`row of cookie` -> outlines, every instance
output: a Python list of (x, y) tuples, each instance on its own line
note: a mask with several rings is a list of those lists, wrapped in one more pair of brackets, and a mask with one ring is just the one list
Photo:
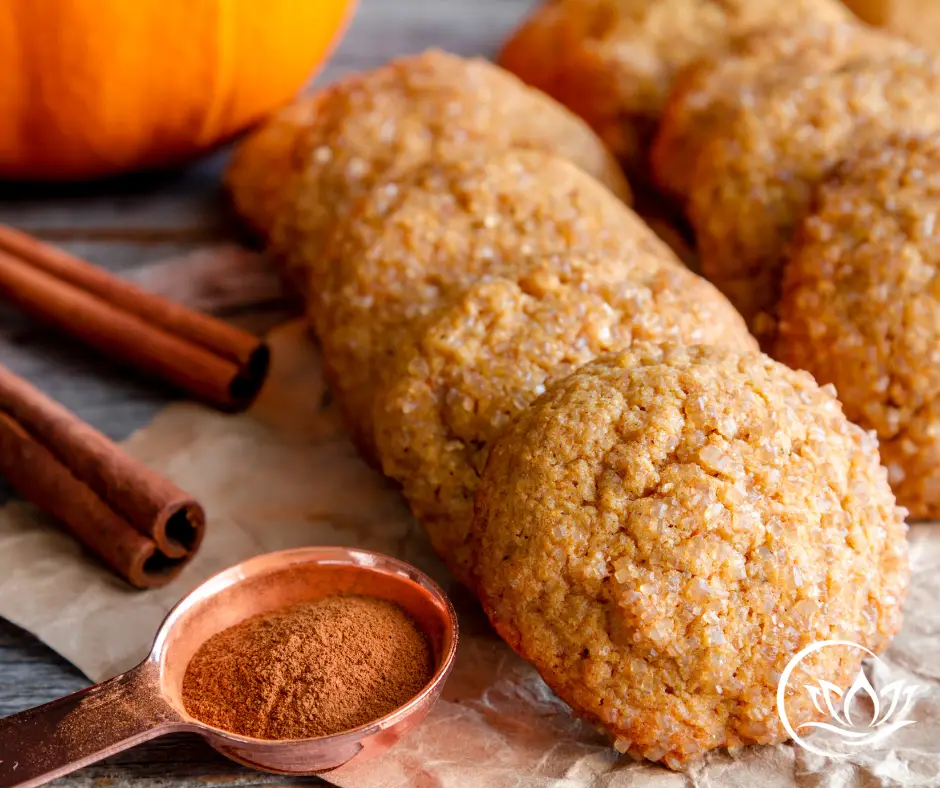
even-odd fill
[[(844, 417), (832, 392), (758, 353), (740, 318), (708, 283), (642, 243), (642, 229), (615, 218), (617, 237), (595, 220), (588, 192), (570, 172), (567, 198), (557, 202), (532, 196), (559, 182), (563, 171), (538, 153), (507, 153), (490, 160), (488, 172), (464, 165), (458, 189), (427, 178), (390, 213), (373, 214), (376, 228), (340, 245), (351, 258), (333, 257), (330, 265), (358, 269), (317, 298), (325, 366), (363, 442), (371, 438), (384, 471), (399, 482), (411, 508), (454, 575), (476, 592), (496, 629), (579, 714), (609, 730), (617, 748), (680, 768), (712, 748), (782, 741), (787, 736), (776, 714), (776, 677), (802, 646), (839, 636), (881, 651), (897, 631), (907, 578), (904, 510), (897, 509), (873, 440)], [(528, 248), (544, 235), (566, 237), (565, 202), (589, 220), (573, 237), (599, 242), (594, 251), (527, 258)], [(812, 664), (814, 675), (845, 688), (860, 669), (857, 654), (825, 655)], [(816, 708), (804, 697), (787, 708), (796, 725), (818, 718)], [(472, 232), (484, 233), (484, 249), (465, 241)], [(363, 434), (371, 405), (373, 434)], [(620, 347), (630, 351), (590, 361)]]
[[(713, 746), (781, 739), (768, 680), (804, 641), (840, 633), (879, 649), (896, 629), (906, 574), (903, 527), (871, 441), (844, 420), (832, 395), (759, 355), (739, 316), (712, 286), (687, 271), (627, 207), (583, 171), (555, 156), (473, 136), (450, 157), (437, 145), (410, 167), (397, 160), (393, 133), (374, 135), (370, 146), (356, 146), (349, 131), (326, 144), (316, 121), (286, 147), (276, 122), (245, 143), (231, 173), (238, 204), (270, 207), (276, 171), (298, 180), (272, 214), (297, 216), (289, 233), (275, 233), (274, 252), (307, 276), (311, 320), (322, 340), (326, 369), (360, 446), (379, 455), (454, 573), (477, 590), (497, 628), (577, 711), (611, 730), (619, 748), (678, 766)], [(423, 135), (419, 123), (407, 126), (416, 139), (465, 139), (457, 112)], [(819, 675), (840, 684), (859, 668), (852, 657), (817, 664)], [(405, 126), (413, 111), (400, 90), (377, 118)], [(735, 350), (662, 350), (636, 341), (725, 344)], [(569, 374), (600, 353), (629, 345), (639, 349)], [(708, 623), (674, 632), (680, 609)], [(397, 62), (400, 72), (425, 68), (427, 56)], [(494, 463), (486, 459), (498, 439), (502, 448)], [(476, 493), (484, 502), (474, 524)], [(793, 720), (815, 712), (794, 708)], [(651, 538), (660, 525), (669, 539)], [(336, 204), (314, 200), (328, 193)]]
[[(701, 45), (712, 53), (679, 71), (664, 68), (664, 86), (672, 89), (654, 109), (658, 130), (651, 152), (651, 174), (656, 186), (685, 208), (697, 238), (701, 271), (731, 299), (769, 352), (787, 363), (810, 371), (822, 382), (834, 382), (852, 419), (878, 434), (896, 492), (916, 517), (940, 517), (940, 430), (933, 412), (940, 411), (940, 388), (932, 373), (939, 335), (930, 300), (921, 294), (926, 270), (910, 271), (911, 256), (931, 262), (931, 234), (908, 228), (932, 221), (929, 171), (918, 173), (916, 162), (932, 163), (932, 142), (886, 142), (893, 132), (931, 132), (940, 128), (935, 99), (940, 88), (937, 60), (902, 40), (858, 24), (813, 25), (792, 29), (768, 29), (733, 38), (732, 33), (757, 22), (789, 22), (785, 15), (799, 6), (748, 1), (725, 8), (722, 24)], [(584, 70), (584, 53), (615, 44), (643, 32), (650, 47), (660, 38), (651, 31), (693, 30), (696, 16), (679, 18), (669, 0), (653, 0), (629, 10), (621, 5), (602, 35), (582, 39), (576, 32), (606, 4), (564, 1), (544, 6), (507, 46), (503, 58), (537, 85), (546, 82), (514, 61), (551, 30), (572, 33), (564, 39), (578, 57), (557, 46), (542, 52), (575, 83)], [(605, 70), (607, 81), (595, 81), (607, 99), (599, 103), (597, 93), (576, 92), (601, 106), (617, 106), (625, 99), (612, 91), (627, 64), (605, 58), (593, 64)], [(847, 162), (821, 197), (823, 218), (804, 219), (819, 182), (846, 156)], [(832, 21), (842, 13), (829, 3), (811, 3), (799, 9), (810, 19)], [(794, 233), (798, 240), (791, 269), (794, 285), (780, 288)], [(902, 201), (911, 218), (889, 229), (898, 210), (892, 199)], [(855, 201), (848, 207), (834, 208), (841, 195), (840, 179)], [(824, 238), (819, 227), (835, 221), (843, 226)], [(922, 178), (920, 188), (903, 188), (901, 178)], [(777, 337), (777, 308), (785, 320)], [(845, 251), (859, 247), (862, 251), (846, 258)], [(863, 192), (880, 208), (862, 202)], [(590, 110), (573, 104), (595, 122)], [(795, 231), (806, 220), (807, 230)]]
[[(680, 78), (670, 98), (652, 156), (656, 180), (683, 204), (697, 238), (701, 271), (725, 293), (745, 317), (764, 348), (791, 366), (810, 370), (821, 383), (834, 383), (852, 420), (877, 432), (898, 498), (917, 517), (940, 516), (940, 384), (932, 371), (940, 351), (940, 303), (929, 288), (939, 260), (934, 237), (936, 142), (928, 138), (940, 130), (940, 62), (906, 42), (863, 26), (844, 25), (791, 32), (766, 33), (746, 38), (721, 57), (700, 62)], [(927, 135), (928, 139), (897, 139), (897, 135)]]
[[(628, 207), (591, 176), (566, 161), (536, 150), (515, 149), (465, 134), (466, 113), (453, 114), (448, 125), (438, 118), (435, 139), (463, 141), (452, 154), (437, 144), (413, 167), (409, 140), (422, 139), (411, 120), (425, 117), (410, 104), (429, 105), (437, 87), (396, 93), (396, 127), (409, 125), (406, 154), (376, 143), (356, 153), (370, 179), (349, 178), (350, 134), (337, 134), (329, 157), (316, 154), (325, 144), (327, 120), (310, 126), (304, 144), (313, 152), (276, 221), (290, 232), (274, 230), (271, 254), (307, 275), (308, 315), (323, 348), (325, 370), (358, 447), (402, 484), (410, 504), (458, 579), (469, 580), (466, 541), (475, 487), (493, 436), (548, 381), (603, 352), (623, 346), (635, 338), (756, 347), (739, 316), (711, 286), (687, 270)], [(402, 74), (407, 84), (445, 84), (447, 96), (469, 80), (454, 81), (455, 66), (502, 75), (497, 69), (437, 52), (402, 60), (331, 89), (344, 95), (344, 85), (371, 84), (376, 73)], [(248, 140), (233, 167), (262, 155), (255, 140)], [(322, 212), (343, 204), (326, 234)], [(349, 196), (323, 202), (325, 190)], [(372, 94), (368, 100), (382, 106), (385, 100)], [(439, 74), (435, 82), (414, 75)], [(538, 124), (548, 136), (552, 124)], [(346, 125), (364, 123), (356, 115)]]
[[(492, 621), (514, 648), (536, 664), (550, 685), (574, 707), (620, 735), (618, 746), (680, 766), (690, 754), (717, 746), (785, 739), (775, 707), (776, 679), (793, 653), (811, 640), (845, 636), (879, 650), (896, 631), (905, 578), (903, 510), (895, 510), (873, 442), (847, 423), (830, 395), (820, 395), (811, 381), (764, 360), (702, 350), (677, 351), (667, 364), (661, 351), (636, 348), (626, 357), (601, 360), (553, 386), (502, 435), (480, 485), (470, 547), (478, 592)], [(680, 78), (655, 155), (659, 182), (674, 194), (670, 181), (695, 180), (695, 138), (707, 139), (730, 105), (759, 103), (753, 117), (773, 121), (773, 106), (786, 115), (785, 87), (776, 102), (760, 103), (761, 94), (784, 80), (776, 64), (786, 61), (795, 74), (839, 69), (870, 51), (903, 61), (921, 59), (905, 44), (851, 25), (793, 33), (767, 31), (730, 44), (730, 54)], [(886, 349), (894, 352), (910, 386), (912, 354), (888, 342), (859, 347), (858, 334), (899, 336), (898, 315), (913, 315), (909, 305), (857, 310), (864, 284), (849, 292), (824, 286), (828, 276), (855, 276), (840, 265), (838, 245), (827, 245), (833, 254), (818, 269), (819, 247), (792, 276), (796, 316), (805, 333), (816, 332), (819, 347), (846, 345), (858, 349), (845, 363), (869, 364)], [(847, 189), (834, 185), (826, 216), (806, 238), (827, 239), (853, 215), (855, 230), (869, 220), (858, 194), (847, 208)], [(930, 164), (885, 152), (870, 169), (884, 173), (879, 183), (930, 180), (917, 167)], [(577, 84), (578, 68), (559, 54), (580, 35), (556, 26), (554, 45), (540, 50), (568, 85)], [(605, 70), (592, 79), (596, 91), (575, 89), (578, 100), (610, 109), (625, 81)], [(858, 665), (843, 655), (814, 664), (814, 672), (843, 687)], [(767, 157), (767, 148), (746, 139), (726, 157), (725, 178), (734, 175), (734, 153)], [(936, 346), (928, 319), (919, 331), (906, 333), (919, 351)], [(591, 25), (592, 48), (619, 26), (610, 23), (611, 4), (581, 4), (605, 7), (608, 27)], [(738, 213), (724, 217), (745, 239), (748, 233), (745, 190)], [(882, 366), (878, 386), (895, 397), (902, 383)], [(815, 711), (793, 699), (787, 708), (789, 719), (812, 720)], [(728, 290), (746, 307), (758, 280)], [(624, 130), (624, 114), (616, 113), (604, 136), (615, 141)], [(723, 185), (717, 176), (699, 202), (706, 212)], [(577, 2), (547, 4), (546, 13), (562, 19)], [(910, 222), (929, 235), (929, 210), (924, 205)], [(890, 299), (892, 281), (868, 278), (883, 299)], [(932, 272), (926, 269), (905, 290), (923, 289)], [(610, 48), (636, 63), (636, 47)], [(853, 310), (855, 333), (837, 324)], [(885, 454), (896, 488), (899, 473)], [(833, 296), (842, 309), (821, 305)], [(750, 492), (728, 494), (723, 484)], [(779, 432), (765, 425), (787, 423)], [(813, 119), (824, 126), (825, 111)]]
[[(397, 295), (398, 281), (431, 276), (421, 269), (429, 260), (450, 271), (462, 287), (485, 272), (528, 258), (576, 251), (617, 252), (629, 260), (639, 250), (675, 264), (675, 257), (613, 195), (629, 202), (630, 190), (614, 159), (587, 126), (564, 108), (490, 63), (433, 51), (396, 60), (376, 70), (346, 78), (280, 113), (239, 146), (227, 176), (237, 210), (268, 237), (271, 256), (307, 294), (311, 318), (320, 335), (363, 351), (332, 354), (334, 385), (341, 391), (358, 444), (374, 457), (370, 405), (378, 373), (371, 369), (372, 326), (380, 326), (371, 303), (395, 291), (389, 324), (396, 325), (413, 312), (427, 312), (452, 293), (426, 281), (424, 298), (410, 299)], [(394, 221), (408, 230), (393, 240), (381, 238), (386, 225)], [(582, 169), (537, 155), (536, 151), (564, 156)], [(346, 291), (335, 311), (325, 302)], [(518, 154), (494, 160), (500, 151)], [(385, 326), (374, 330), (384, 340)], [(466, 258), (463, 267), (451, 262)]]

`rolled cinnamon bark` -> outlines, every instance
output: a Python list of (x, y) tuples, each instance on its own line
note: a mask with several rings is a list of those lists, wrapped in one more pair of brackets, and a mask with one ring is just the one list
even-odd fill
[(0, 366), (0, 472), (27, 499), (51, 514), (116, 572), (137, 588), (155, 587), (170, 581), (196, 552), (204, 535), (205, 515), (199, 503), (168, 480), (128, 455), (110, 440), (14, 374)]
[(269, 351), (263, 341), (228, 324), (146, 292), (103, 271), (90, 264), (16, 230), (0, 225), (0, 293), (26, 312), (53, 325), (106, 354), (131, 364), (148, 374), (165, 379), (205, 401), (226, 410), (242, 410), (250, 404), (260, 389), (268, 371)]

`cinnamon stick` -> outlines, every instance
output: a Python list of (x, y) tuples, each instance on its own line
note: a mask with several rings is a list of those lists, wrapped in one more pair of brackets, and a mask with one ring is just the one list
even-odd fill
[(165, 478), (129, 456), (106, 437), (23, 380), (0, 365), (0, 471), (23, 496), (52, 515), (110, 567), (137, 588), (151, 588), (170, 582), (199, 548), (205, 529), (205, 513), (196, 501)]
[(87, 343), (98, 350), (163, 379), (217, 407), (232, 411), (246, 408), (257, 395), (268, 371), (269, 353), (263, 341), (228, 324), (146, 292), (90, 264), (6, 226), (0, 225), (0, 293), (26, 312)]

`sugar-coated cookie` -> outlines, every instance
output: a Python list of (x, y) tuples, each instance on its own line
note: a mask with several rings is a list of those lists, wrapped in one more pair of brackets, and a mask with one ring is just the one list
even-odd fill
[[(711, 348), (636, 344), (628, 351), (598, 359), (556, 384), (517, 417), (495, 444), (480, 483), (473, 526), (477, 591), (494, 627), (577, 713), (609, 729), (618, 749), (680, 768), (712, 748), (786, 740), (776, 706), (777, 682), (786, 665), (803, 647), (820, 640), (844, 639), (881, 651), (899, 628), (909, 573), (903, 509), (897, 508), (873, 437), (846, 419), (832, 392), (763, 355)], [(845, 690), (859, 672), (858, 649), (826, 649), (803, 662), (794, 679), (826, 680)], [(822, 717), (804, 692), (787, 700), (787, 714), (794, 726)]]
[(940, 209), (940, 137), (911, 137), (863, 150), (842, 165), (819, 191), (814, 209), (798, 231), (785, 274), (775, 357), (793, 367), (810, 371), (820, 383), (834, 383), (848, 418), (878, 435), (882, 460), (899, 501), (917, 518), (940, 517), (940, 229), (936, 225)]

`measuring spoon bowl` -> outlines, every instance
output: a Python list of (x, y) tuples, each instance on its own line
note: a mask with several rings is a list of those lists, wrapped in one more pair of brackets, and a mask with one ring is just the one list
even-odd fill
[[(181, 731), (198, 733), (224, 756), (251, 767), (284, 774), (317, 774), (338, 769), (385, 751), (417, 726), (435, 703), (454, 664), (458, 634), (456, 613), (441, 589), (425, 574), (400, 560), (369, 551), (338, 547), (313, 547), (287, 550), (255, 557), (213, 576), (181, 600), (162, 623), (148, 657), (139, 666), (115, 678), (44, 705), (0, 720), (0, 788), (30, 788), (155, 737)], [(335, 594), (367, 595), (397, 603), (427, 636), (436, 668), (429, 682), (415, 697), (396, 710), (368, 724), (333, 735), (297, 740), (265, 740), (234, 734), (205, 724), (187, 714), (182, 698), (183, 677), (193, 655), (210, 637), (255, 615)]]

